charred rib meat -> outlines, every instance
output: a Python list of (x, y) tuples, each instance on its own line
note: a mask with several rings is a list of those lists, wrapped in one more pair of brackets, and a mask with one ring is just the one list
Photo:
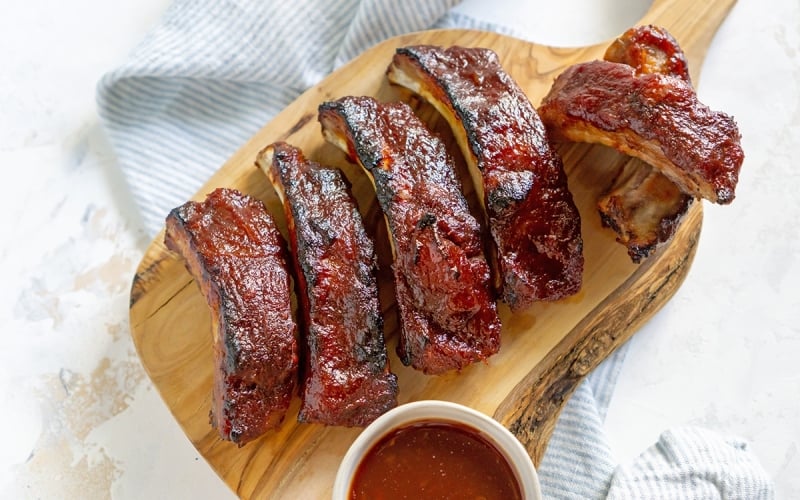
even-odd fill
[(470, 213), (456, 177), (452, 161), (440, 140), (431, 134), (405, 103), (382, 104), (369, 97), (347, 97), (320, 105), (319, 119), (326, 139), (342, 149), (368, 172), (375, 185), (378, 201), (388, 221), (395, 258), (394, 267), (395, 288), (401, 323), (401, 332), (398, 353), (403, 363), (430, 374), (443, 373), (489, 357), (499, 349), (501, 328), (490, 287), (490, 271), (484, 256), (478, 223)]
[(604, 61), (595, 61), (571, 66), (559, 76), (538, 111), (554, 138), (580, 142), (601, 143), (647, 162), (677, 184), (683, 192), (721, 204), (730, 203), (733, 199), (743, 158), (739, 131), (733, 119), (724, 113), (713, 111), (698, 101), (695, 91), (689, 82), (672, 75), (641, 73), (627, 64)]
[(388, 77), (391, 82), (408, 88), (425, 98), (447, 119), (457, 138), (469, 165), (475, 186), (483, 202), (491, 235), (497, 251), (503, 298), (513, 309), (521, 309), (538, 300), (555, 300), (576, 293), (581, 286), (583, 261), (579, 214), (567, 185), (567, 179), (560, 159), (550, 146), (543, 126), (533, 106), (519, 87), (501, 67), (496, 54), (489, 49), (457, 47), (412, 46), (398, 49), (388, 70)]
[(211, 310), (215, 365), (211, 419), (221, 437), (241, 446), (280, 424), (285, 416), (295, 386), (298, 362), (296, 339), (296, 326), (291, 313), (289, 282), (282, 239), (272, 219), (261, 202), (232, 189), (216, 189), (202, 203), (189, 202), (172, 210), (166, 220), (165, 246), (183, 257), (187, 268), (198, 284)]
[[(632, 159), (624, 164), (615, 177), (610, 187), (599, 199), (597, 204), (603, 224), (613, 229), (617, 234), (617, 241), (625, 245), (632, 260), (637, 263), (651, 254), (655, 249), (671, 240), (677, 228), (694, 200), (692, 196), (686, 194), (656, 169), (638, 159)], [(663, 28), (647, 25), (629, 29), (609, 46), (604, 57), (607, 61), (628, 64), (638, 73), (657, 73), (674, 76), (690, 82), (686, 57), (676, 40)]]
[(304, 371), (301, 380), (301, 406), (298, 421), (345, 426), (364, 426), (397, 404), (397, 377), (390, 372), (383, 332), (375, 273), (376, 261), (373, 242), (366, 233), (357, 207), (340, 172), (306, 160), (301, 151), (285, 143), (277, 143), (267, 147), (258, 155), (257, 164), (270, 180), (283, 203), (297, 279), (297, 292), (302, 316), (301, 329), (306, 333)]

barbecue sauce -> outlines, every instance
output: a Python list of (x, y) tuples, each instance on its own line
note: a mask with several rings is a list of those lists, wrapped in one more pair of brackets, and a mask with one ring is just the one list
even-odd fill
[(372, 499), (388, 500), (406, 498), (417, 500), (456, 498), (460, 499), (513, 500), (522, 498), (521, 488), (511, 466), (497, 448), (475, 430), (465, 425), (443, 421), (419, 421), (396, 429), (381, 438), (366, 454), (356, 469), (351, 485), (349, 500)]

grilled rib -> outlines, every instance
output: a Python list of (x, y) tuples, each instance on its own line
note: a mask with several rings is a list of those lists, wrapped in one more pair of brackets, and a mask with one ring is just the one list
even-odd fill
[(491, 290), (489, 267), (484, 257), (478, 222), (470, 213), (456, 177), (452, 161), (440, 140), (432, 135), (404, 103), (382, 104), (369, 97), (346, 97), (336, 101), (323, 103), (319, 110), (319, 119), (326, 139), (343, 150), (367, 171), (376, 188), (377, 198), (388, 222), (395, 258), (393, 266), (396, 296), (401, 322), (401, 331), (398, 353), (402, 362), (426, 373), (435, 374), (462, 368), (471, 363), (485, 359), (498, 351), (500, 344), (500, 324)]
[(495, 53), (488, 49), (456, 47), (413, 46), (398, 49), (387, 72), (390, 81), (411, 90), (426, 99), (446, 118), (459, 142), (485, 210), (489, 227), (497, 253), (503, 300), (514, 309), (522, 309), (539, 300), (555, 300), (577, 293), (582, 283), (583, 261), (579, 214), (567, 185), (567, 180), (560, 157), (552, 149), (536, 110), (519, 87), (502, 68)]
[(289, 276), (286, 266), (283, 241), (272, 219), (261, 202), (235, 190), (219, 188), (208, 195), (204, 202), (188, 202), (172, 210), (166, 220), (165, 245), (184, 259), (185, 265), (199, 286), (211, 310), (215, 365), (211, 415), (212, 424), (218, 431), (220, 436), (241, 446), (280, 424), (285, 416), (295, 386), (298, 362), (296, 339), (296, 325), (291, 314)]
[(300, 150), (285, 143), (275, 143), (262, 150), (257, 157), (257, 164), (270, 180), (284, 205), (297, 280), (297, 292), (303, 321), (300, 326), (306, 335), (304, 346), (304, 372), (301, 379), (301, 405), (298, 421), (341, 426), (364, 426), (397, 404), (397, 378), (389, 369), (375, 275), (376, 261), (373, 242), (366, 233), (358, 209), (340, 172), (307, 160)]
[(695, 91), (689, 82), (672, 75), (640, 73), (627, 64), (604, 61), (593, 61), (572, 66), (559, 75), (539, 109), (539, 113), (554, 138), (578, 142), (600, 143), (612, 147), (625, 154), (636, 157), (653, 166), (675, 183), (684, 193), (722, 204), (730, 203), (733, 199), (743, 158), (738, 127), (730, 116), (710, 109), (698, 101)]
[[(658, 248), (671, 240), (677, 228), (694, 200), (692, 196), (684, 193), (670, 180), (657, 170), (640, 160), (632, 158), (622, 166), (608, 189), (598, 200), (597, 205), (604, 225), (613, 229), (617, 234), (617, 241), (625, 245), (633, 262), (640, 262)], [(609, 46), (603, 58), (608, 61), (630, 65), (637, 73), (658, 73), (678, 77), (689, 83), (688, 64), (685, 55), (675, 39), (663, 28), (647, 25), (629, 29)]]

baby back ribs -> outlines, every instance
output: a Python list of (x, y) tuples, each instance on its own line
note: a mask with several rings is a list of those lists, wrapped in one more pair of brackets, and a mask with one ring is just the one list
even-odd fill
[(283, 203), (297, 279), (297, 292), (302, 317), (301, 328), (305, 333), (303, 373), (301, 379), (301, 405), (298, 421), (329, 425), (364, 426), (397, 404), (397, 378), (389, 369), (375, 275), (376, 261), (373, 242), (366, 233), (358, 209), (340, 172), (307, 160), (301, 151), (285, 143), (276, 143), (265, 148), (257, 157), (257, 164), (270, 180)]
[(567, 179), (560, 158), (551, 147), (542, 124), (533, 106), (520, 88), (502, 68), (495, 53), (489, 49), (456, 47), (413, 46), (398, 49), (387, 72), (390, 81), (410, 89), (430, 102), (448, 121), (465, 156), (477, 191), (482, 201), (497, 254), (503, 298), (513, 309), (521, 309), (538, 300), (555, 300), (577, 293), (582, 283), (583, 261), (579, 214), (567, 185)]
[(441, 141), (427, 130), (408, 105), (402, 103), (382, 104), (369, 97), (347, 97), (320, 105), (319, 117), (326, 139), (342, 149), (368, 172), (375, 186), (378, 201), (387, 219), (395, 257), (394, 265), (395, 291), (402, 325), (398, 353), (402, 362), (426, 373), (436, 374), (463, 367), (476, 361), (484, 360), (498, 351), (500, 344), (500, 323), (492, 296), (489, 267), (483, 253), (479, 224), (470, 213), (455, 173), (453, 163)]
[[(598, 200), (597, 205), (604, 225), (612, 228), (617, 234), (617, 241), (625, 245), (632, 260), (637, 263), (670, 240), (694, 200), (693, 196), (683, 193), (680, 188), (656, 169), (638, 159), (631, 158), (619, 170), (607, 191)], [(608, 61), (626, 64), (639, 73), (657, 73), (674, 76), (690, 82), (686, 57), (676, 40), (663, 28), (647, 25), (629, 29), (609, 46), (603, 58)]]
[(743, 158), (739, 131), (733, 119), (725, 113), (714, 111), (699, 102), (691, 83), (678, 76), (655, 73), (641, 73), (629, 64), (605, 61), (593, 61), (572, 66), (559, 75), (539, 109), (539, 113), (554, 138), (603, 144), (640, 159), (653, 166), (675, 183), (684, 193), (722, 204), (730, 203), (733, 199)]
[(295, 386), (298, 363), (295, 323), (291, 311), (288, 271), (286, 267), (284, 242), (262, 202), (234, 190), (221, 188), (214, 191), (201, 203), (189, 202), (172, 210), (166, 220), (165, 245), (184, 259), (187, 269), (197, 282), (211, 309), (215, 366), (211, 420), (221, 437), (241, 446), (282, 423)]

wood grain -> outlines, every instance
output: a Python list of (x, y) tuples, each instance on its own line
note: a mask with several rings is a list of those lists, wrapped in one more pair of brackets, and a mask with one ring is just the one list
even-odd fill
[[(377, 45), (303, 94), (249, 141), (193, 197), (199, 199), (218, 186), (234, 187), (262, 199), (281, 225), (285, 223), (278, 198), (254, 164), (256, 153), (269, 143), (283, 139), (299, 147), (317, 161), (341, 167), (352, 184), (355, 197), (379, 251), (381, 293), (392, 366), (400, 381), (400, 403), (423, 399), (442, 399), (464, 404), (495, 417), (519, 436), (538, 465), (563, 404), (586, 374), (630, 336), (671, 298), (688, 273), (700, 235), (703, 204), (695, 203), (672, 243), (638, 266), (631, 263), (624, 248), (615, 242), (613, 233), (601, 227), (593, 202), (612, 171), (628, 159), (604, 147), (572, 144), (559, 147), (581, 216), (586, 260), (583, 289), (575, 296), (555, 303), (540, 304), (515, 315), (502, 305), (503, 339), (502, 351), (487, 363), (469, 367), (460, 373), (430, 378), (401, 365), (394, 353), (397, 325), (390, 275), (391, 256), (382, 219), (369, 181), (334, 148), (323, 141), (315, 115), (319, 103), (345, 95), (371, 95), (381, 100), (408, 99), (459, 157), (455, 143), (442, 120), (423, 103), (389, 86), (383, 74), (396, 47), (420, 43), (490, 47), (497, 52), (504, 66), (537, 105), (555, 77), (568, 65), (601, 57), (607, 43), (576, 49), (546, 47), (492, 33), (458, 30), (420, 32), (392, 39)], [(130, 320), (133, 339), (146, 371), (188, 438), (228, 485), (242, 498), (328, 498), (338, 463), (360, 429), (332, 428), (295, 422), (299, 403), (296, 397), (282, 428), (242, 448), (220, 440), (209, 424), (212, 365), (210, 316), (201, 294), (180, 261), (163, 246), (163, 231), (147, 250), (134, 277), (131, 291)], [(708, 45), (735, 0), (657, 0), (639, 24), (656, 23), (670, 30), (687, 53), (695, 83)], [(466, 193), (475, 205), (467, 175), (461, 171)]]

